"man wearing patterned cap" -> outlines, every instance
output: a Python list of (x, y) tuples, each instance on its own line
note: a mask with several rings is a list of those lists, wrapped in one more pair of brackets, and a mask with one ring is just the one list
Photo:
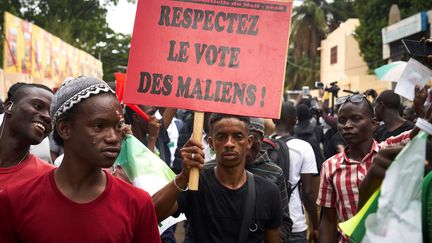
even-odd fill
[(121, 131), (123, 123), (122, 109), (113, 92), (104, 81), (89, 77), (81, 77), (65, 81), (53, 98), (50, 111), (54, 124), (54, 140), (64, 146), (64, 158), (60, 167), (21, 186), (8, 188), (0, 192), (0, 242), (160, 242), (155, 212), (150, 196), (145, 192), (126, 183), (112, 176), (102, 169), (111, 167), (120, 151), (122, 135)]

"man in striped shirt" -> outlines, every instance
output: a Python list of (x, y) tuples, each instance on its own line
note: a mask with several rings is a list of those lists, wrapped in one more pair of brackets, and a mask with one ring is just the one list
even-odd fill
[[(377, 143), (372, 137), (377, 127), (377, 123), (374, 115), (374, 111), (371, 105), (364, 95), (356, 95), (339, 97), (336, 103), (340, 106), (338, 113), (337, 127), (347, 144), (344, 150), (324, 162), (322, 166), (320, 188), (317, 203), (321, 207), (322, 213), (322, 217), (319, 228), (320, 242), (330, 242), (334, 243), (337, 239), (337, 224), (347, 220), (353, 216), (357, 211), (357, 207), (359, 196), (359, 188), (363, 180), (371, 166), (373, 159), (381, 148), (391, 145), (406, 143), (410, 137), (410, 133), (404, 133), (399, 136), (390, 138), (381, 143)], [(339, 241), (343, 241), (340, 237)]]

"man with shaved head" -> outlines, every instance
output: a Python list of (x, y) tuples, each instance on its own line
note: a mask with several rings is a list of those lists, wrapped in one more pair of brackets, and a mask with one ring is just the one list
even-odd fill
[(376, 118), (378, 122), (383, 122), (383, 124), (378, 127), (375, 138), (379, 142), (383, 141), (392, 136), (396, 136), (400, 134), (405, 131), (411, 130), (414, 126), (413, 122), (406, 120), (402, 117), (399, 112), (401, 105), (400, 96), (391, 90), (384, 90), (378, 97), (375, 102), (374, 108), (375, 110)]

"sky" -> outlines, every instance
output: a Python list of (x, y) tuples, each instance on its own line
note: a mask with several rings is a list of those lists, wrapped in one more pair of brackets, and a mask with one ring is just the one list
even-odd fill
[[(134, 21), (136, 12), (136, 6), (137, 0), (136, 3), (130, 3), (126, 0), (120, 0), (116, 6), (109, 6), (108, 8), (107, 21), (109, 25), (114, 31), (126, 34), (131, 34), (133, 30)], [(300, 5), (304, 0), (294, 0), (294, 6)]]
[(136, 4), (130, 3), (126, 0), (119, 0), (117, 6), (108, 6), (107, 21), (109, 25), (114, 31), (126, 34), (131, 34), (133, 30), (134, 21), (136, 12)]

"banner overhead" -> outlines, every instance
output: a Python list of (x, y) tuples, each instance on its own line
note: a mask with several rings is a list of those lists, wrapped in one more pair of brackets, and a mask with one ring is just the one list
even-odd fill
[(17, 17), (5, 11), (4, 20), (4, 35), (3, 68), (6, 73), (18, 73), (27, 74), (34, 78), (40, 78), (52, 80), (57, 84), (60, 85), (66, 77), (71, 76), (75, 77), (83, 75), (87, 75), (102, 78), (102, 63), (91, 55), (68, 44), (59, 38), (49, 33), (43, 29), (31, 23)]

